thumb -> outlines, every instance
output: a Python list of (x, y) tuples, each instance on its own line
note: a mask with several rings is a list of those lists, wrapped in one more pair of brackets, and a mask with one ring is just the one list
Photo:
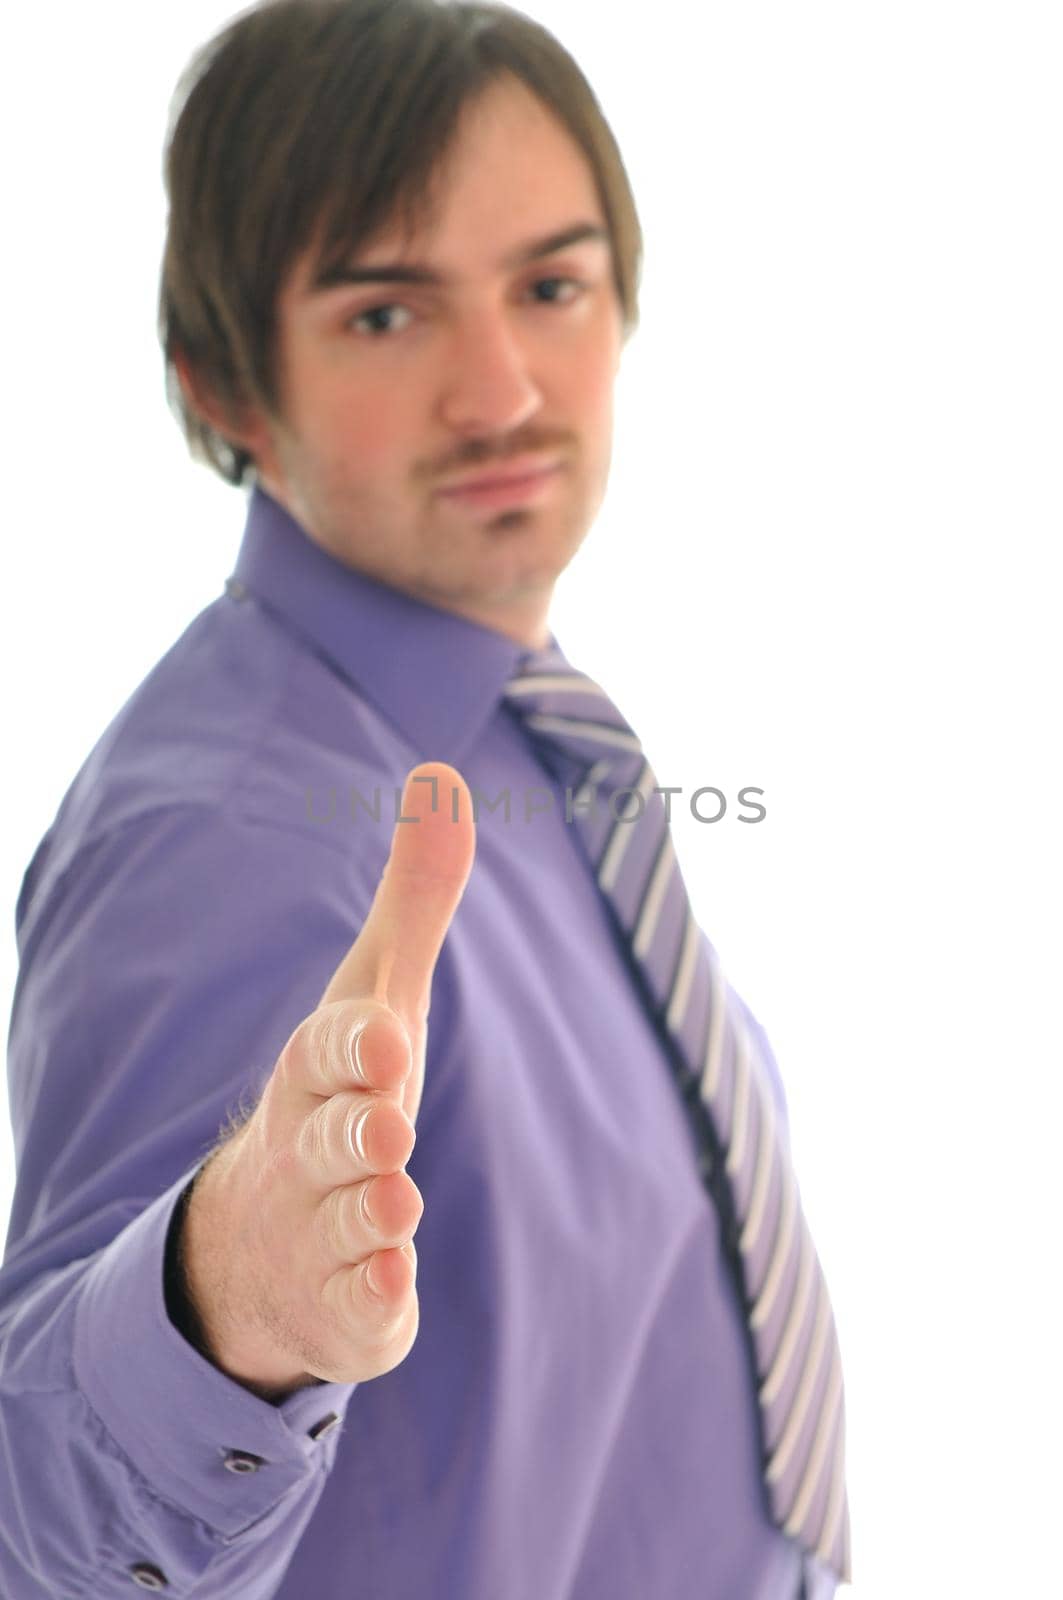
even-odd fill
[(361, 932), (333, 974), (319, 1004), (370, 996), (388, 1005), (405, 1020), (422, 1022), (427, 1012), (435, 963), (470, 874), (475, 850), (475, 829), (470, 791), (455, 768), (439, 761), (419, 764), (407, 776), (389, 857)]

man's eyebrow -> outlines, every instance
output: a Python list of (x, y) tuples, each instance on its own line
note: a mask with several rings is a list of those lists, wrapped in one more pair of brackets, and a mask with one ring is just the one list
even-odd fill
[[(322, 269), (314, 278), (310, 287), (310, 294), (322, 292), (341, 285), (389, 283), (400, 283), (441, 287), (448, 282), (447, 277), (425, 263), (395, 261), (364, 266), (348, 262)], [(588, 240), (610, 243), (609, 230), (600, 224), (581, 222), (519, 247), (500, 263), (503, 270), (510, 270)]]

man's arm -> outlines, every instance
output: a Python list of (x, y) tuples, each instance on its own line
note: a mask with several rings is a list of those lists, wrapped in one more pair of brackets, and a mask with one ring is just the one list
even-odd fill
[[(273, 1592), (320, 1494), (351, 1388), (374, 1368), (340, 1355), (319, 1375), (249, 1325), (230, 1293), (248, 1236), (231, 1157), (261, 1124), (257, 1109), (204, 1167), (202, 1163), (233, 1108), (261, 1098), (275, 1107), (269, 1130), (298, 1134), (302, 1102), (269, 1093), (278, 1057), (290, 1060), (282, 1087), (300, 1095), (298, 1068), (325, 1070), (311, 1045), (323, 976), (343, 957), (328, 991), (330, 1009), (350, 1020), (351, 996), (336, 979), (363, 977), (348, 945), (369, 900), (334, 846), (274, 832), (192, 806), (139, 819), (37, 878), (20, 922), (21, 968), (12, 1022), (10, 1068), (19, 1175), (7, 1261), (0, 1276), (0, 1505), (0, 1593), (127, 1595), (135, 1568), (157, 1568), (177, 1591), (207, 1577), (196, 1593)], [(192, 1199), (215, 1168), (230, 1175), (205, 1236), (211, 1247), (189, 1261), (199, 1339), (189, 1339), (168, 1313), (165, 1265), (176, 1211), (200, 1168)], [(275, 1221), (291, 1212), (298, 1188), (284, 1194)]]

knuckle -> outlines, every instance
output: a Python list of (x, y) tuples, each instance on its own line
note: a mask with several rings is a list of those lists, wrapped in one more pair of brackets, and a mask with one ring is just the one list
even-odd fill
[(318, 1107), (304, 1119), (301, 1127), (303, 1154), (307, 1163), (314, 1171), (324, 1166), (326, 1157), (326, 1143), (324, 1107)]
[(355, 1076), (352, 1049), (352, 1035), (351, 1020), (357, 1009), (348, 1002), (333, 1002), (318, 1008), (309, 1020), (304, 1050), (313, 1058), (309, 1071), (316, 1084), (334, 1085), (352, 1081)]
[(303, 1065), (305, 1061), (310, 1019), (305, 1017), (293, 1031), (282, 1048), (275, 1067), (275, 1074), (283, 1086), (290, 1087), (298, 1082), (304, 1076)]
[(315, 1165), (314, 1152), (315, 1144), (318, 1134), (316, 1127), (317, 1115), (316, 1110), (301, 1120), (296, 1130), (294, 1142), (296, 1157), (301, 1166), (312, 1169)]
[(352, 1242), (347, 1211), (344, 1202), (344, 1190), (332, 1190), (322, 1202), (318, 1213), (320, 1242), (329, 1259), (344, 1261), (350, 1259)]
[(308, 1169), (315, 1173), (321, 1173), (329, 1170), (333, 1164), (330, 1151), (331, 1138), (330, 1131), (330, 1101), (318, 1106), (303, 1119), (298, 1132), (298, 1142), (300, 1158)]
[(333, 1004), (319, 1010), (315, 1045), (319, 1058), (326, 1063), (341, 1059), (343, 1048), (343, 1028), (337, 1005)]

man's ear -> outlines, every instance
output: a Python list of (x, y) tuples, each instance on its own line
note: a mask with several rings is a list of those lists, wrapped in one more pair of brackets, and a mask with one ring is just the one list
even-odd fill
[(243, 415), (224, 406), (181, 348), (175, 347), (172, 358), (185, 400), (189, 407), (221, 437), (257, 458), (264, 442), (261, 424), (253, 410)]

